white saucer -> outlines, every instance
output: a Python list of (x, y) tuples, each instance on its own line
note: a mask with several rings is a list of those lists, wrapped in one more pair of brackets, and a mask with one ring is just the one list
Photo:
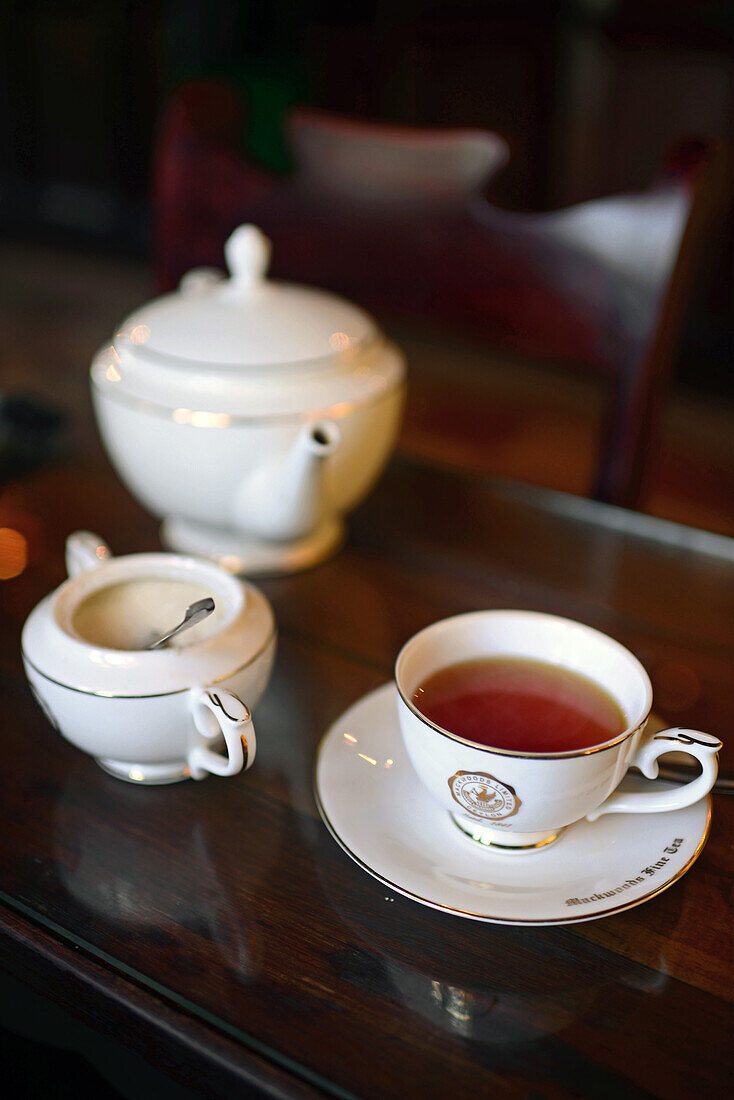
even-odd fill
[[(548, 849), (523, 854), (494, 852), (463, 835), (439, 805), (434, 817), (410, 813), (417, 800), (428, 799), (405, 753), (399, 729), (394, 685), (389, 684), (374, 691), (349, 708), (324, 736), (318, 751), (315, 774), (316, 802), (326, 825), (343, 850), (364, 869), (393, 890), (433, 908), (474, 919), (512, 925), (543, 925), (571, 923), (595, 919), (625, 910), (650, 899), (677, 881), (694, 862), (704, 846), (710, 822), (710, 798), (704, 798), (691, 807), (666, 813), (605, 815), (593, 823), (583, 821), (572, 825)], [(639, 775), (627, 775), (624, 786), (636, 790), (650, 784)]]

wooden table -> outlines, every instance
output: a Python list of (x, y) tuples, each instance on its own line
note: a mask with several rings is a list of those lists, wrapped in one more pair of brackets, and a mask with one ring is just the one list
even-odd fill
[[(274, 678), (256, 714), (260, 749), (252, 772), (233, 778), (142, 790), (110, 778), (53, 732), (26, 687), (19, 658), (20, 626), (36, 602), (63, 579), (63, 537), (76, 527), (99, 531), (119, 554), (158, 547), (156, 525), (128, 495), (107, 464), (95, 434), (81, 366), (64, 391), (74, 442), (67, 459), (6, 486), (0, 498), (0, 526), (21, 531), (28, 543), (28, 567), (3, 584), (0, 677), (3, 699), (0, 855), (0, 965), (81, 1019), (210, 1097), (246, 1095), (248, 1083), (269, 1096), (421, 1097), (719, 1095), (732, 1064), (729, 900), (732, 883), (734, 807), (727, 793), (715, 794), (711, 838), (697, 863), (679, 883), (645, 905), (597, 922), (545, 929), (499, 927), (441, 914), (392, 893), (353, 864), (331, 839), (316, 812), (311, 786), (315, 748), (330, 723), (365, 692), (389, 679), (395, 654), (408, 636), (432, 621), (464, 610), (497, 607), (533, 608), (578, 618), (614, 635), (643, 659), (656, 685), (656, 710), (666, 721), (699, 726), (729, 739), (722, 770), (734, 771), (734, 543), (575, 498), (443, 471), (398, 458), (350, 525), (349, 543), (335, 559), (311, 572), (261, 583), (280, 621), (280, 646)], [(50, 370), (39, 387), (55, 393)]]

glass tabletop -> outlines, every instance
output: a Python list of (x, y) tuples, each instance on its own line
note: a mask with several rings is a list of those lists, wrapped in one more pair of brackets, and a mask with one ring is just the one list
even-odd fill
[(693, 1072), (684, 1048), (660, 1054), (639, 1019), (643, 1010), (653, 1032), (683, 1013), (702, 1041), (726, 1045), (718, 948), (728, 918), (721, 888), (732, 859), (723, 841), (731, 804), (716, 795), (712, 837), (698, 864), (675, 888), (636, 910), (576, 928), (527, 929), (482, 925), (418, 905), (374, 880), (344, 855), (319, 819), (312, 791), (315, 751), (325, 731), (348, 706), (391, 677), (394, 658), (405, 640), (426, 624), (457, 612), (489, 607), (533, 608), (582, 620), (612, 635), (639, 655), (654, 680), (656, 711), (664, 721), (727, 735), (734, 717), (731, 679), (734, 648), (734, 554), (731, 541), (556, 493), (443, 471), (403, 459), (395, 461), (371, 498), (354, 516), (345, 550), (313, 571), (259, 582), (275, 609), (281, 635), (274, 676), (256, 713), (259, 755), (251, 773), (148, 789), (120, 783), (62, 740), (47, 722), (26, 688), (16, 650), (22, 622), (36, 602), (63, 578), (62, 539), (71, 526), (97, 528), (119, 552), (155, 546), (155, 527), (103, 468), (80, 501), (63, 493), (80, 470), (39, 473), (15, 498), (39, 523), (38, 556), (4, 591), (8, 627), (1, 641), (6, 766), (0, 780), (5, 825), (0, 836), (0, 897), (5, 905), (214, 1029), (329, 1094), (386, 1097), (422, 1090), (539, 1088), (554, 1096), (580, 1081), (587, 1095), (617, 1089), (634, 1096), (659, 1085), (664, 1095), (676, 1073), (694, 1073), (696, 1086), (710, 1087), (713, 1073), (703, 1062)]

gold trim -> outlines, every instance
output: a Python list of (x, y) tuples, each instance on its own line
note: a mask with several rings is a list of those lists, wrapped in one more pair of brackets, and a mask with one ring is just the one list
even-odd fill
[[(381, 391), (367, 394), (362, 397), (336, 403), (318, 410), (308, 409), (285, 413), (265, 413), (261, 415), (250, 415), (223, 413), (213, 415), (224, 415), (228, 418), (226, 423), (206, 425), (186, 425), (192, 427), (220, 430), (241, 425), (257, 425), (267, 422), (303, 422), (307, 420), (324, 418), (335, 419), (343, 419), (355, 411), (368, 406), (406, 387), (406, 379), (404, 374), (399, 381)], [(159, 416), (169, 420), (173, 419), (174, 409), (146, 399), (132, 396), (123, 391), (99, 384), (92, 374), (91, 379), (92, 386), (103, 397), (135, 409), (141, 413)]]
[[(449, 815), (452, 821), (459, 831), (468, 837), (474, 842), (479, 844), (483, 847), (488, 847), (500, 849), (504, 851), (525, 851), (544, 847), (552, 843), (560, 837), (567, 827), (564, 827), (540, 841), (533, 843), (520, 845), (502, 844), (495, 841), (483, 840), (478, 836), (467, 828), (464, 828), (456, 818), (450, 811)], [(491, 828), (491, 826), (480, 826), (476, 828), (481, 829)]]
[[(166, 697), (185, 693), (189, 691), (193, 685), (167, 692), (133, 695), (116, 694), (100, 691), (94, 691), (76, 687), (58, 681), (44, 673), (29, 659), (26, 653), (22, 650), (22, 657), (27, 663), (40, 677), (60, 687), (73, 692), (101, 698), (118, 699), (130, 699), (134, 700)], [(259, 650), (244, 663), (233, 670), (208, 682), (203, 686), (208, 687), (220, 683), (242, 671), (257, 660), (267, 649), (270, 644), (277, 636), (277, 628), (275, 625), (268, 637)]]
[(634, 735), (643, 727), (649, 718), (652, 708), (648, 709), (645, 715), (633, 729), (626, 731), (614, 740), (582, 750), (572, 750), (554, 753), (530, 753), (492, 747), (483, 745), (466, 739), (439, 726), (426, 717), (406, 696), (395, 677), (394, 683), (400, 697), (416, 717), (429, 727), (443, 736), (479, 751), (522, 759), (547, 759), (551, 760), (572, 758), (589, 755), (615, 747)]
[(170, 772), (164, 776), (151, 778), (139, 765), (126, 764), (119, 762), (110, 762), (109, 758), (92, 757), (98, 766), (107, 774), (122, 781), (144, 786), (166, 786), (191, 778), (191, 772), (185, 761), (178, 765)]
[[(696, 759), (694, 755), (688, 747), (692, 744), (697, 744), (710, 750), (717, 754), (723, 747), (723, 742), (717, 738), (712, 741), (703, 741), (691, 736), (692, 733), (704, 731), (693, 730), (686, 727), (665, 727), (657, 733), (653, 735), (653, 740), (664, 740), (679, 744), (683, 747), (680, 751)], [(676, 729), (680, 729), (680, 735), (673, 735), (672, 731)]]

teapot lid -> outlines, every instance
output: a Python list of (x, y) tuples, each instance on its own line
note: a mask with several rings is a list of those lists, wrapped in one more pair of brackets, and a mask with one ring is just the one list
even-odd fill
[(378, 334), (374, 320), (356, 305), (329, 292), (296, 284), (269, 280), (265, 275), (271, 251), (270, 242), (255, 225), (242, 225), (230, 236), (224, 248), (230, 275), (228, 279), (213, 269), (197, 269), (184, 276), (178, 291), (153, 300), (127, 317), (116, 341), (119, 352), (130, 350), (137, 358), (176, 361), (180, 367), (209, 365), (221, 369), (267, 368), (282, 365), (311, 364), (350, 356)]

